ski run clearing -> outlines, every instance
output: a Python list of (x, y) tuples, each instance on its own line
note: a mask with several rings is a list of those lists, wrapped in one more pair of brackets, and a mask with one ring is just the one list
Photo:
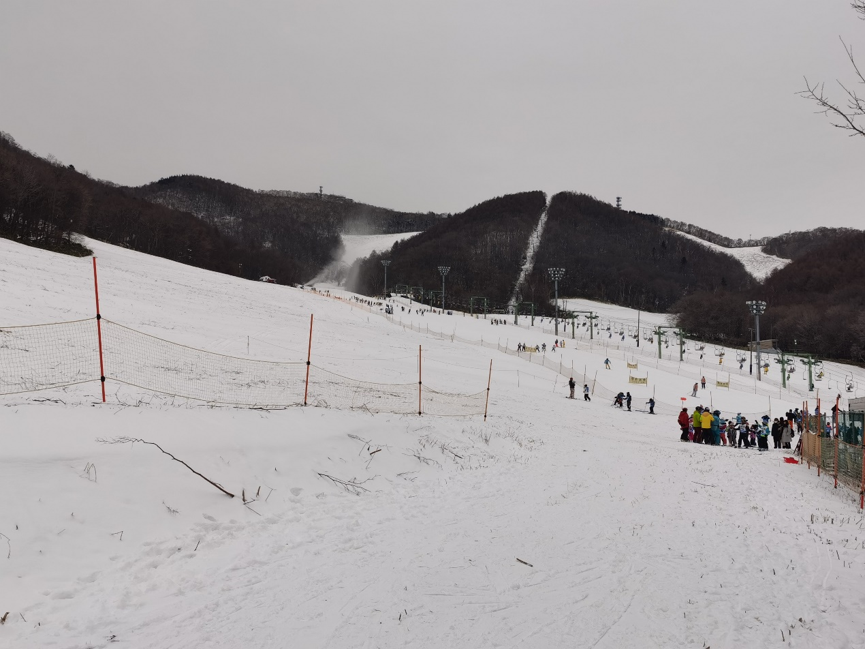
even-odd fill
[[(235, 356), (306, 361), (310, 314), (315, 314), (312, 362), (352, 378), (386, 383), (417, 383), (417, 350), (423, 344), (423, 383), (463, 392), (484, 390), (493, 360), (489, 419), (373, 414), (308, 406), (273, 411), (220, 407), (124, 388), (108, 381), (108, 403), (101, 403), (98, 382), (0, 398), (0, 648), (264, 648), (537, 647), (742, 649), (741, 648), (865, 648), (865, 532), (856, 494), (802, 466), (783, 463), (785, 454), (681, 443), (674, 415), (648, 415), (643, 402), (657, 388), (658, 399), (691, 407), (710, 401), (726, 415), (801, 406), (802, 396), (774, 387), (750, 392), (709, 388), (690, 399), (693, 380), (676, 372), (708, 373), (695, 361), (672, 370), (649, 364), (649, 387), (630, 385), (624, 362), (572, 339), (561, 352), (550, 352), (555, 335), (487, 320), (412, 311), (417, 307), (396, 301), (393, 319), (303, 289), (239, 280), (88, 240), (98, 258), (100, 305), (105, 318), (178, 343)], [(0, 295), (3, 327), (94, 317), (92, 263), (0, 240)], [(493, 349), (455, 339), (548, 345), (547, 356), (572, 365), (610, 389), (635, 390), (635, 412), (612, 408), (606, 399), (568, 400), (566, 381), (559, 373)], [(101, 444), (97, 439), (140, 438), (158, 445), (239, 496), (231, 499), (149, 444)], [(407, 324), (454, 336), (443, 338), (411, 330)], [(642, 377), (651, 358), (637, 357)], [(325, 476), (361, 486), (348, 488)]]
[(739, 260), (750, 274), (759, 280), (763, 280), (773, 272), (789, 264), (791, 260), (764, 253), (761, 246), (751, 247), (729, 248), (712, 243), (678, 230), (673, 230), (679, 235), (697, 242), (711, 249), (731, 256)]

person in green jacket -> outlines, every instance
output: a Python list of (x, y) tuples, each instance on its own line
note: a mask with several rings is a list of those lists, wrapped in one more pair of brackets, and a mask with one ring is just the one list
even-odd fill
[(702, 409), (699, 405), (695, 410), (692, 416), (693, 425), (694, 431), (694, 443), (702, 443), (702, 432), (701, 421)]

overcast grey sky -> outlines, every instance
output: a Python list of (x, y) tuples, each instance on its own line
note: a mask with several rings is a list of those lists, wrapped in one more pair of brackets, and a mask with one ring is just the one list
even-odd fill
[(803, 88), (802, 75), (831, 82), (851, 78), (839, 36), (858, 50), (865, 65), (865, 26), (845, 0), (701, 0), (435, 1), (157, 2), (0, 0), (0, 127), (26, 148), (121, 184), (140, 185), (171, 174), (200, 174), (258, 189), (318, 190), (402, 210), (455, 212), (497, 195), (531, 189), (581, 191), (611, 202), (620, 194), (627, 208), (691, 222), (734, 237), (759, 236), (825, 225), (863, 227), (865, 138), (848, 138), (794, 93)]

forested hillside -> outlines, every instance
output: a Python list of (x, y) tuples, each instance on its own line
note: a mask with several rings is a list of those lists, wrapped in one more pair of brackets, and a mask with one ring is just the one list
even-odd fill
[(763, 285), (745, 292), (700, 293), (689, 296), (674, 306), (680, 324), (688, 331), (706, 340), (745, 345), (749, 339), (753, 320), (745, 304), (750, 299), (764, 299), (768, 305), (765, 315), (761, 317), (761, 337), (777, 339), (780, 348), (787, 352), (813, 353), (822, 357), (865, 363), (865, 254), (865, 232), (847, 229), (842, 236), (801, 237), (812, 245), (793, 251), (796, 256), (790, 264), (772, 274)]
[(329, 237), (340, 233), (355, 234), (384, 234), (422, 231), (445, 217), (434, 213), (407, 213), (359, 203), (341, 196), (285, 191), (254, 191), (228, 182), (192, 175), (184, 175), (165, 178), (135, 189), (138, 194), (150, 201), (194, 214), (225, 232), (241, 238), (251, 237), (265, 242), (280, 237), (279, 232), (285, 223), (296, 224), (300, 236), (308, 232), (319, 237)]
[(668, 230), (662, 218), (619, 210), (588, 195), (564, 192), (555, 195), (550, 203), (546, 227), (533, 270), (523, 291), (523, 300), (541, 303), (553, 298), (553, 284), (548, 278), (547, 267), (562, 267), (566, 272), (559, 284), (559, 294), (598, 300), (635, 308), (663, 312), (683, 296), (699, 290), (715, 291), (727, 289), (743, 290), (755, 283), (739, 261)]
[(78, 233), (135, 250), (216, 271), (252, 278), (270, 275), (285, 283), (305, 281), (317, 271), (319, 260), (327, 261), (340, 242), (336, 236), (319, 240), (310, 239), (281, 249), (278, 245), (266, 246), (257, 241), (222, 233), (214, 226), (189, 213), (144, 200), (132, 190), (96, 180), (52, 159), (44, 159), (23, 149), (8, 134), (0, 134), (0, 236), (27, 244), (62, 252), (88, 254), (87, 250), (74, 242), (72, 233)]
[(392, 262), (388, 270), (388, 284), (392, 288), (399, 284), (422, 287), (426, 290), (440, 290), (442, 281), (437, 266), (451, 266), (446, 280), (447, 304), (468, 307), (470, 296), (483, 296), (499, 307), (506, 304), (519, 273), (529, 237), (545, 206), (544, 192), (536, 191), (509, 195), (486, 201), (436, 224), (420, 234), (397, 244), (387, 253), (373, 255), (357, 263), (353, 273), (353, 289), (369, 295), (381, 293), (383, 286), (382, 258)]
[(820, 227), (813, 230), (787, 233), (769, 239), (763, 246), (763, 252), (787, 259), (797, 259), (818, 248), (822, 248), (835, 241), (857, 232), (856, 230), (847, 228), (834, 228)]

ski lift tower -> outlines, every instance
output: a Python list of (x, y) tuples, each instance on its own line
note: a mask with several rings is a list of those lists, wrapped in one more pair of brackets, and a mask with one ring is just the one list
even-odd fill
[(663, 330), (671, 330), (678, 336), (679, 340), (680, 362), (683, 362), (684, 356), (684, 333), (680, 328), (669, 326), (657, 326), (654, 333), (658, 340), (658, 358), (662, 359), (662, 336)]
[[(757, 365), (758, 369), (762, 367), (761, 362), (761, 350), (760, 339), (759, 316), (766, 312), (767, 305), (765, 301), (747, 301), (746, 303), (749, 308), (750, 312), (755, 318), (755, 333), (756, 339)], [(761, 373), (758, 371), (756, 380), (761, 381)]]
[(782, 388), (787, 389), (787, 374), (791, 371), (791, 367), (796, 361), (783, 353), (785, 352), (779, 350), (778, 357), (774, 361), (781, 366), (782, 382)]
[(470, 315), (473, 315), (473, 308), (475, 301), (482, 302), (483, 308), (484, 319), (488, 318), (487, 317), (488, 307), (488, 298), (481, 296), (470, 297)]
[(575, 310), (571, 312), (574, 314), (589, 314), (585, 316), (588, 321), (589, 330), (590, 334), (590, 340), (593, 340), (594, 320), (598, 320), (599, 316), (595, 315), (593, 311)]
[(530, 312), (531, 320), (531, 326), (534, 326), (535, 308), (534, 302), (519, 302), (515, 304), (515, 324), (518, 324), (518, 318), (520, 311), (520, 307), (528, 307), (522, 312)]
[(559, 326), (558, 317), (558, 281), (562, 278), (565, 273), (565, 268), (548, 268), (548, 274), (555, 284), (555, 334), (557, 337), (559, 333), (558, 324)]

